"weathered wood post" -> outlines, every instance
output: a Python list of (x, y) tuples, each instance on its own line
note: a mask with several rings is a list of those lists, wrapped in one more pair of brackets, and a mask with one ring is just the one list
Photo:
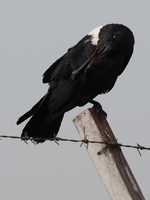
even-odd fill
[[(111, 200), (143, 200), (145, 199), (137, 183), (127, 162), (119, 146), (109, 146), (106, 149), (107, 144), (93, 143), (87, 143), (86, 146), (89, 154), (98, 172), (107, 191), (109, 195)], [(105, 117), (102, 116), (102, 119), (99, 119), (94, 108), (92, 108), (84, 111), (76, 117), (73, 121), (82, 139), (85, 139), (85, 137), (90, 141), (96, 141), (116, 143), (117, 141)], [(103, 149), (100, 153), (98, 152)]]

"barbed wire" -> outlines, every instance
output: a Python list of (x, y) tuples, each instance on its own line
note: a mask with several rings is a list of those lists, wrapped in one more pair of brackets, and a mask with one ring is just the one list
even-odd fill
[(37, 141), (41, 141), (39, 140), (44, 141), (42, 140), (49, 141), (53, 141), (59, 145), (59, 143), (57, 142), (61, 141), (70, 142), (81, 143), (80, 147), (81, 146), (83, 145), (81, 144), (97, 143), (101, 144), (105, 144), (109, 146), (114, 146), (112, 147), (118, 146), (127, 148), (131, 148), (139, 150), (150, 150), (150, 147), (145, 147), (137, 143), (137, 145), (133, 145), (123, 144), (116, 142), (99, 141), (92, 141), (88, 140), (85, 136), (85, 139), (79, 139), (81, 140), (73, 139), (66, 139), (58, 137), (52, 138), (36, 138), (24, 137), (24, 138), (16, 136), (12, 136), (0, 135), (0, 139), (2, 138), (17, 139), (21, 140), (28, 144), (27, 141), (30, 141), (34, 143), (35, 144), (37, 144), (36, 140)]

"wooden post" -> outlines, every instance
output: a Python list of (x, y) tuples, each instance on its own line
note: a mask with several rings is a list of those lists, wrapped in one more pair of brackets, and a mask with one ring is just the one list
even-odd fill
[[(143, 200), (145, 199), (137, 183), (127, 162), (119, 146), (104, 148), (108, 145), (97, 143), (89, 143), (85, 144), (88, 152), (98, 172), (107, 191), (109, 195), (111, 200)], [(73, 121), (82, 139), (87, 139), (90, 141), (96, 141), (117, 142), (117, 141), (105, 117), (99, 119), (94, 108), (86, 110), (77, 116)], [(105, 149), (99, 154), (98, 152), (103, 149)]]

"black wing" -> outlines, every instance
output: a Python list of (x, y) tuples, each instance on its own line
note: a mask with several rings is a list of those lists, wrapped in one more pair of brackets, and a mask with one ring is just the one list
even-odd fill
[(31, 130), (37, 133), (38, 129), (38, 126), (47, 126), (51, 121), (55, 120), (58, 116), (62, 115), (67, 111), (78, 105), (78, 103), (82, 97), (82, 91), (87, 85), (88, 81), (85, 73), (81, 73), (75, 78), (73, 78), (72, 72), (80, 67), (86, 63), (93, 54), (97, 46), (91, 45), (89, 36), (85, 36), (82, 40), (78, 42), (78, 44), (68, 50), (69, 51), (51, 65), (51, 66), (43, 75), (43, 83), (49, 83), (50, 85), (48, 92), (33, 108), (26, 113), (22, 116), (21, 116), (17, 122), (18, 125), (29, 117), (32, 116), (32, 117), (25, 127), (24, 132), (30, 127), (34, 127), (34, 122), (37, 130)]
[[(68, 52), (66, 53), (52, 64), (44, 73), (43, 76), (43, 83), (50, 83), (51, 80), (53, 76), (55, 76), (57, 73), (57, 71), (62, 70), (63, 72), (63, 65), (65, 64), (64, 61), (68, 58), (66, 57), (73, 56), (75, 59), (80, 52), (80, 55), (78, 56), (82, 57), (82, 54), (86, 54), (83, 56), (87, 56), (94, 51), (95, 47), (90, 45), (86, 46), (86, 42), (90, 40), (91, 38), (92, 37), (87, 35), (79, 41), (76, 45), (68, 49)], [(79, 66), (72, 67), (74, 66), (72, 66), (68, 63), (67, 67), (70, 72), (69, 68), (73, 68), (77, 69)], [(85, 49), (83, 53), (82, 50), (84, 49)], [(78, 62), (77, 59), (76, 61)], [(89, 51), (91, 52), (88, 52)], [(70, 58), (71, 60), (71, 57)], [(61, 63), (62, 62), (64, 63)], [(75, 63), (74, 64), (75, 66)]]

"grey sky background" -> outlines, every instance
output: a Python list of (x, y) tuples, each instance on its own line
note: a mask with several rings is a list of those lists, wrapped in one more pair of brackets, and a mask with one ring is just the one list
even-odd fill
[[(0, 92), (1, 96), (0, 101), (0, 134), (20, 136), (23, 127), (25, 123), (19, 126), (15, 124), (19, 116), (29, 109), (44, 95), (48, 88), (47, 85), (42, 84), (42, 75), (49, 66), (72, 46), (93, 29), (98, 26), (110, 23), (121, 23), (129, 27), (133, 32), (135, 36), (135, 48), (133, 56), (125, 71), (119, 78), (115, 86), (111, 92), (105, 95), (98, 96), (96, 99), (101, 103), (108, 116), (108, 121), (119, 142), (125, 144), (150, 146), (150, 126), (149, 122), (150, 112), (150, 107), (149, 102), (150, 96), (149, 73), (150, 75), (149, 62), (150, 58), (149, 54), (150, 50), (150, 28), (149, 24), (150, 14), (148, 1), (124, 1), (115, 0), (99, 1), (95, 0), (91, 1), (79, 0), (54, 0), (48, 1), (30, 0), (16, 0), (12, 1), (8, 0), (1, 0), (0, 5), (0, 78), (1, 83)], [(80, 144), (65, 142), (60, 142), (60, 146), (52, 142), (47, 142), (41, 145), (35, 145), (30, 142), (27, 146), (23, 141), (8, 139), (2, 139), (0, 142), (0, 199), (42, 200), (77, 199), (95, 200), (102, 199), (108, 200), (109, 198), (101, 181), (83, 145), (80, 149)], [(125, 156), (146, 199), (149, 199), (150, 193), (149, 187), (150, 173), (150, 151), (142, 151), (142, 158), (137, 151), (129, 148), (122, 148)], [(72, 121), (74, 117), (85, 109), (92, 106), (89, 104), (81, 108), (77, 108), (67, 113), (64, 119), (58, 136), (66, 138), (80, 139), (79, 135)]]

